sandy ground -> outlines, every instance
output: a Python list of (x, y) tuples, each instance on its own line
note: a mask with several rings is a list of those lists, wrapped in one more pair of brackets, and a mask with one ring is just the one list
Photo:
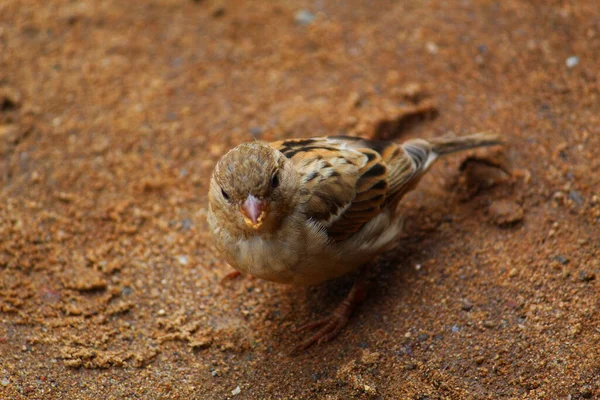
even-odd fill
[[(2, 0), (0, 8), (0, 399), (316, 398), (337, 399), (600, 399), (600, 9), (596, 1), (458, 1), (140, 1)], [(351, 287), (352, 276), (311, 288), (287, 287), (248, 278), (219, 283), (231, 269), (215, 251), (205, 221), (207, 183), (214, 163), (226, 149), (254, 137), (268, 139), (341, 133), (403, 139), (475, 132), (481, 130), (499, 130), (509, 143), (505, 151), (492, 149), (441, 160), (406, 202), (406, 237), (400, 247), (371, 265), (369, 296), (337, 339), (291, 358), (286, 352), (303, 336), (292, 331), (300, 323), (327, 314)], [(512, 176), (469, 159), (476, 157), (505, 164)]]

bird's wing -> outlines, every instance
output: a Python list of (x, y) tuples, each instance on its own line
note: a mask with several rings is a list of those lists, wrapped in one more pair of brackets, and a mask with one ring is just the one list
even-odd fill
[(386, 204), (393, 199), (398, 199), (413, 187), (412, 182), (426, 164), (431, 152), (429, 144), (424, 141), (411, 141), (402, 146), (386, 141), (372, 141), (354, 137), (340, 136), (332, 136), (308, 139), (292, 139), (269, 143), (272, 147), (280, 151), (293, 162), (303, 178), (304, 187), (310, 192), (306, 209), (309, 217), (323, 225), (332, 240), (342, 241), (360, 230), (362, 226), (378, 214)]

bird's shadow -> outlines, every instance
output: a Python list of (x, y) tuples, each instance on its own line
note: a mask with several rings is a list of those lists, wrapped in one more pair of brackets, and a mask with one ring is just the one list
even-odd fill
[[(378, 309), (385, 298), (391, 295), (399, 302), (403, 302), (403, 297), (409, 292), (410, 286), (423, 272), (413, 267), (421, 261), (423, 249), (428, 254), (435, 254), (438, 248), (448, 245), (442, 235), (436, 234), (434, 226), (444, 222), (441, 203), (437, 213), (430, 209), (414, 209), (407, 212), (405, 226), (409, 229), (396, 248), (386, 253), (364, 266), (367, 273), (366, 298), (355, 310), (348, 325), (353, 326), (359, 320), (364, 324), (365, 319), (359, 317), (362, 312), (377, 320), (385, 314), (384, 309)], [(317, 320), (327, 316), (343, 301), (350, 291), (360, 272), (355, 272), (319, 285), (302, 288), (290, 288), (280, 291), (280, 301), (290, 304), (290, 312), (281, 317), (280, 326), (297, 327), (305, 323)], [(297, 333), (289, 329), (284, 329), (270, 332), (273, 347), (296, 342), (305, 338), (307, 332)], [(440, 215), (438, 220), (431, 221), (426, 215)]]
[[(404, 236), (395, 248), (364, 266), (367, 271), (366, 298), (356, 309), (349, 321), (349, 326), (365, 323), (377, 325), (369, 327), (368, 332), (386, 325), (384, 319), (387, 311), (382, 306), (391, 295), (399, 304), (407, 299), (415, 281), (432, 271), (430, 265), (418, 269), (420, 264), (440, 254), (441, 250), (451, 246), (452, 236), (438, 228), (441, 224), (450, 223), (455, 219), (453, 212), (459, 208), (466, 212), (466, 208), (459, 207), (457, 203), (466, 203), (473, 209), (479, 208), (493, 198), (505, 196), (511, 185), (500, 184), (483, 191), (472, 191), (470, 183), (465, 183), (460, 174), (455, 174), (443, 195), (439, 193), (431, 193), (426, 189), (418, 189), (407, 196), (402, 203), (404, 218)], [(353, 273), (309, 288), (290, 288), (280, 292), (279, 301), (289, 304), (289, 312), (281, 316), (280, 325), (295, 327), (328, 316), (346, 297), (357, 278), (358, 270)], [(304, 339), (303, 334), (291, 333), (289, 329), (285, 329), (280, 332), (272, 332), (272, 340), (280, 345)], [(361, 313), (369, 316), (369, 318), (361, 318)], [(365, 327), (353, 328), (365, 331)], [(429, 190), (445, 190), (438, 188)]]

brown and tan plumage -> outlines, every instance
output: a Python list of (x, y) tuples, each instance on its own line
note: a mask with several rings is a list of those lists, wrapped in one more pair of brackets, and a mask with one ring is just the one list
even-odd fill
[[(354, 137), (336, 136), (302, 139), (290, 139), (271, 143), (257, 142), (243, 144), (231, 150), (218, 161), (212, 177), (209, 194), (209, 224), (217, 244), (233, 267), (240, 271), (265, 279), (282, 283), (313, 284), (345, 274), (366, 263), (376, 255), (393, 248), (401, 231), (401, 217), (397, 205), (401, 198), (416, 186), (420, 179), (439, 156), (458, 151), (501, 143), (499, 137), (488, 132), (455, 138), (439, 138), (428, 141), (416, 139), (400, 144), (388, 141), (375, 141)], [(346, 322), (352, 308), (363, 292), (358, 285), (331, 317), (304, 328), (321, 327), (317, 333), (297, 346), (303, 349), (315, 342), (328, 340), (335, 336)]]

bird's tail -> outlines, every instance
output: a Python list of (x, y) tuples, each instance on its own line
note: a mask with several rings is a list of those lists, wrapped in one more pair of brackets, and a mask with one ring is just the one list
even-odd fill
[(501, 144), (504, 143), (500, 135), (490, 132), (482, 132), (464, 136), (454, 137), (449, 136), (438, 138), (428, 140), (431, 146), (432, 151), (439, 156), (464, 150)]

